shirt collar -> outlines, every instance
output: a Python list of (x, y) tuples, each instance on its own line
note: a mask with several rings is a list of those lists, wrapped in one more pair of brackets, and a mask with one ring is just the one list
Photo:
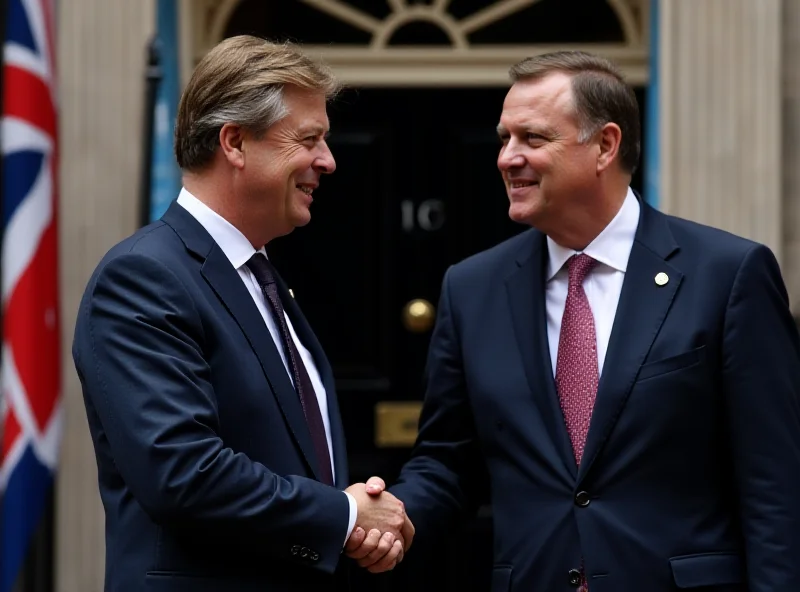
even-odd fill
[[(599, 262), (624, 273), (626, 269), (639, 221), (640, 205), (632, 190), (628, 188), (627, 194), (620, 209), (612, 220), (603, 230), (586, 248), (583, 252)], [(551, 280), (561, 269), (570, 257), (579, 252), (559, 245), (548, 236), (547, 241), (549, 257), (547, 275), (547, 281)]]
[[(177, 202), (200, 223), (218, 245), (235, 269), (239, 269), (243, 265), (257, 252), (247, 238), (233, 225), (184, 188), (182, 188), (178, 197)], [(266, 254), (263, 247), (257, 251)]]

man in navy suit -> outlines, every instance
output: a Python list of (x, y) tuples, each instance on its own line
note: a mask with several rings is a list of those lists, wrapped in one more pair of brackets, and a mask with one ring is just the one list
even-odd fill
[(336, 81), (327, 70), (288, 45), (276, 45), (246, 35), (223, 41), (200, 62), (182, 97), (176, 125), (175, 148), (185, 187), (162, 218), (112, 248), (92, 274), (79, 308), (72, 352), (82, 388), (98, 466), (100, 491), (106, 514), (106, 589), (110, 592), (238, 592), (347, 589), (346, 575), (337, 570), (344, 547), (379, 571), (394, 568), (414, 533), (401, 504), (391, 494), (369, 497), (363, 484), (348, 487), (346, 452), (330, 364), (292, 296), (265, 255), (264, 244), (309, 222), (312, 195), (322, 175), (334, 172), (335, 162), (324, 138), (329, 128), (325, 100), (336, 91)]
[(498, 129), (502, 144), (498, 161), (510, 202), (510, 218), (534, 228), (450, 268), (444, 278), (437, 324), (430, 346), (427, 387), (417, 444), (393, 491), (417, 527), (417, 547), (451, 528), (486, 478), (490, 484), (494, 524), (493, 592), (523, 591), (666, 592), (687, 589), (720, 592), (797, 592), (800, 588), (800, 505), (793, 499), (800, 486), (800, 348), (778, 265), (769, 248), (730, 234), (660, 213), (639, 199), (628, 187), (639, 157), (639, 115), (633, 91), (608, 61), (580, 52), (559, 52), (528, 59), (514, 66)]

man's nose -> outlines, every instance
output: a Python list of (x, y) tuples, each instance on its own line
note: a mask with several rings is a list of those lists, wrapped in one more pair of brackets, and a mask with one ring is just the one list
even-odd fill
[(326, 144), (324, 144), (321, 155), (314, 161), (314, 167), (317, 172), (325, 174), (332, 174), (336, 169), (336, 163), (331, 151)]
[(502, 171), (514, 168), (519, 168), (525, 166), (525, 157), (519, 152), (518, 152), (515, 145), (511, 143), (509, 143), (502, 148), (498, 156), (497, 166)]

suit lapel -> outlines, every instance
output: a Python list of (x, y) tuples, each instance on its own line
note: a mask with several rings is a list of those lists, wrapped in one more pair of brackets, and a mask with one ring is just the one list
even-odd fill
[(290, 293), (283, 279), (278, 274), (277, 283), (281, 300), (300, 341), (311, 353), (325, 389), (331, 435), (333, 460), (335, 471), (335, 486), (349, 486), (349, 473), (346, 454), (345, 438), (340, 415), (336, 393), (334, 376), (331, 367), (322, 347), (296, 301)]
[(533, 245), (529, 241), (517, 261), (517, 267), (507, 279), (506, 283), (516, 340), (521, 354), (526, 376), (534, 399), (554, 447), (553, 451), (561, 460), (564, 467), (573, 480), (576, 476), (577, 468), (554, 382), (547, 331), (547, 322), (545, 300), (545, 279), (547, 251), (544, 234), (532, 230)]
[(268, 328), (239, 275), (223, 252), (201, 225), (179, 205), (173, 203), (162, 218), (168, 224), (180, 235), (188, 249), (204, 260), (201, 267), (201, 273), (235, 320), (257, 356), (267, 381), (277, 400), (287, 423), (312, 473), (319, 479), (318, 465), (311, 437), (299, 398), (293, 387)]
[[(682, 273), (668, 263), (667, 259), (678, 247), (673, 238), (664, 216), (641, 202), (640, 220), (631, 252), (609, 342), (581, 465), (578, 474), (579, 481), (584, 478), (614, 426), (628, 398), (641, 366), (662, 326), (683, 278)], [(654, 279), (658, 273), (665, 273), (669, 279), (665, 285), (658, 285)]]

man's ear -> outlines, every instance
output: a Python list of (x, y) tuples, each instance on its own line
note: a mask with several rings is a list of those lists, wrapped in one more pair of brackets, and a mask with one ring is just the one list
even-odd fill
[(608, 169), (611, 164), (617, 160), (621, 144), (622, 134), (620, 127), (616, 123), (609, 122), (604, 125), (598, 133), (598, 138), (599, 152), (597, 162), (597, 172), (600, 173)]
[(223, 155), (230, 165), (238, 169), (244, 168), (244, 154), (242, 149), (244, 138), (244, 131), (241, 126), (231, 123), (226, 123), (221, 128), (219, 134), (219, 142)]

